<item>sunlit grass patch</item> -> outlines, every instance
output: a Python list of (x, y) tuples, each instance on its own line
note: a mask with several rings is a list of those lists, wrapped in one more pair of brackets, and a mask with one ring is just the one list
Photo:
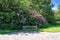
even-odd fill
[(60, 27), (48, 27), (50, 28), (39, 29), (39, 31), (46, 32), (60, 32)]
[(60, 32), (60, 22), (59, 22), (55, 24), (50, 24), (46, 27), (48, 28), (44, 28), (38, 30), (40, 31), (45, 32)]

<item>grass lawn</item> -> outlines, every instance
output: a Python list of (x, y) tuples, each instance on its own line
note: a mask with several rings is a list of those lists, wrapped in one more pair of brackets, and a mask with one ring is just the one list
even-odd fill
[(39, 29), (39, 31), (44, 32), (60, 32), (60, 26), (56, 26), (56, 27), (45, 28), (43, 29)]
[(60, 22), (57, 22), (57, 24), (49, 24), (47, 28), (38, 29), (40, 30), (38, 31), (47, 32), (60, 32)]
[(14, 32), (21, 32), (21, 30), (0, 30), (0, 34), (4, 34)]
[[(43, 28), (39, 29), (39, 32), (60, 32), (60, 23), (59, 22), (56, 24), (50, 24), (46, 27), (48, 28)], [(0, 30), (0, 34), (3, 34), (13, 32), (22, 32), (22, 30)], [(30, 32), (35, 32), (33, 31), (27, 31)]]

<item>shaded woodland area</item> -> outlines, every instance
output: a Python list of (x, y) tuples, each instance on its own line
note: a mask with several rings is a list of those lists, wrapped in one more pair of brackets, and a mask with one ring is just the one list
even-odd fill
[[(56, 15), (56, 13), (60, 13), (60, 7), (58, 8), (59, 10), (57, 12), (52, 10), (52, 6), (53, 8), (54, 6), (51, 1), (52, 0), (0, 0), (0, 29), (11, 29), (9, 30), (14, 29), (22, 29), (22, 26), (27, 26), (25, 25), (33, 26), (37, 25), (40, 29), (41, 26), (42, 28), (47, 26), (49, 24), (55, 24), (56, 22), (56, 21), (60, 20), (60, 15), (59, 17), (57, 16)], [(58, 16), (60, 14), (57, 14)], [(58, 18), (57, 19), (57, 17), (58, 17)]]

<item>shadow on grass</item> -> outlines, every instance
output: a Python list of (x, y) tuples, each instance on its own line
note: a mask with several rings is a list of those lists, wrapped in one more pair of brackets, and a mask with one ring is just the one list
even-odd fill
[(15, 32), (19, 33), (17, 32), (22, 32), (22, 30), (0, 30), (0, 34), (6, 34)]
[(17, 31), (19, 30), (15, 31), (17, 30), (13, 31), (11, 30), (7, 32), (7, 29), (5, 32), (1, 32), (0, 35), (23, 35), (27, 36), (31, 34), (34, 35), (35, 34), (39, 34), (40, 32), (34, 30), (32, 31), (28, 31), (30, 30), (26, 31)]
[(60, 27), (60, 22), (58, 22), (54, 24), (49, 24), (44, 27), (38, 28), (41, 29), (53, 27)]
[(58, 22), (54, 24), (48, 24), (47, 26), (40, 28), (39, 29), (40, 32), (60, 32), (60, 22)]
[(5, 34), (10, 35), (18, 35), (20, 33), (27, 34), (25, 35), (30, 34), (39, 33), (38, 30), (24, 30), (26, 31), (22, 30), (0, 30), (0, 35), (7, 35)]
[[(40, 31), (39, 29), (44, 29), (44, 28), (51, 28), (51, 27), (60, 27), (60, 22), (57, 22), (56, 24), (49, 24), (46, 27), (39, 28), (38, 31), (35, 31), (35, 30), (27, 30), (27, 31), (23, 31), (23, 30), (0, 30), (0, 34), (6, 35), (5, 34), (12, 35), (12, 34), (16, 34), (16, 35), (20, 33), (23, 32), (25, 35), (26, 33), (31, 33), (34, 34), (34, 33), (39, 33)], [(43, 31), (41, 30), (41, 31)]]

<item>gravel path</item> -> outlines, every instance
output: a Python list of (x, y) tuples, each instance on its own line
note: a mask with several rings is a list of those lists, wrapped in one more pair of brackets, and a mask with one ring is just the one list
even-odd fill
[(56, 33), (54, 33), (42, 32), (30, 33), (26, 33), (20, 32), (22, 33), (17, 32), (15, 33), (10, 33), (1, 35), (3, 34), (0, 34), (0, 40), (60, 40), (60, 32)]

